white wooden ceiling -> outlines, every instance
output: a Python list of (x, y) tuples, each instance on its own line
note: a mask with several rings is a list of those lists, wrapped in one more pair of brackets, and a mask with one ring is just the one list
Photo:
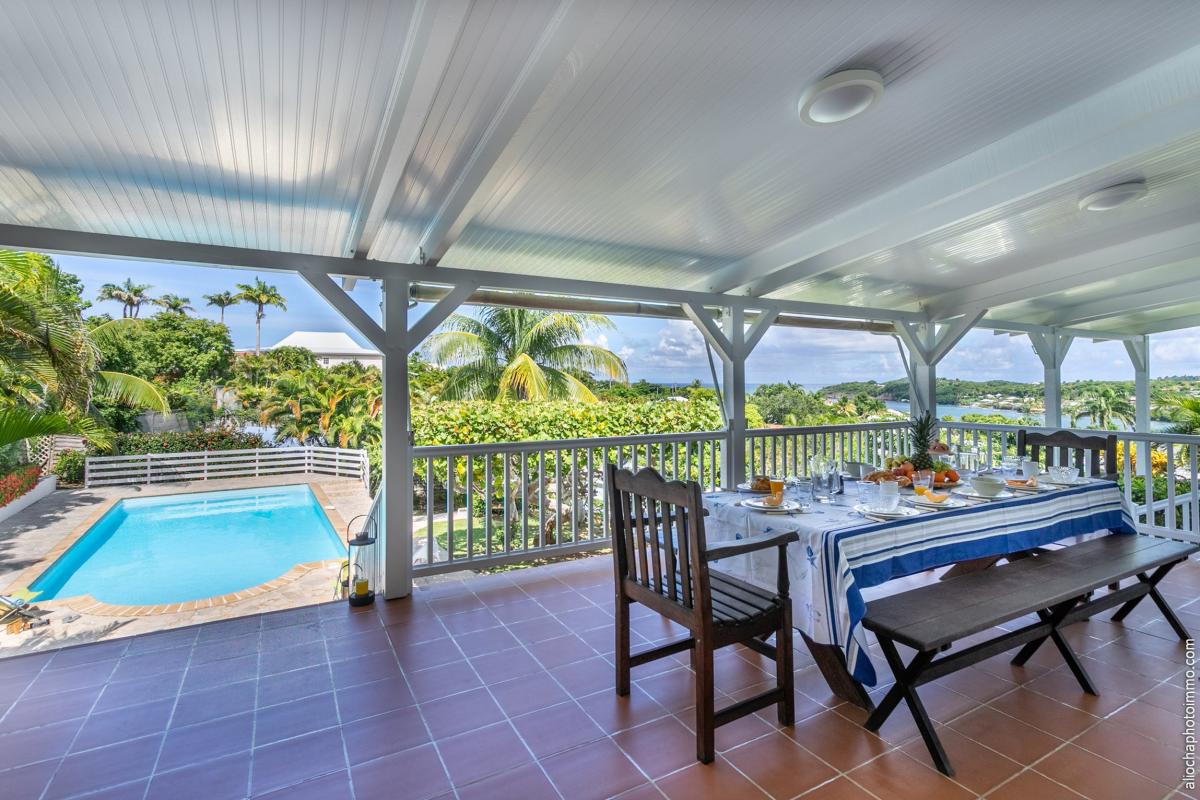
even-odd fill
[[(188, 2), (6, 0), (0, 35), (0, 223), (299, 253), (429, 263), (431, 279), (458, 268), (695, 289), (930, 313), (938, 319), (985, 307), (992, 319), (1132, 334), (1200, 323), (1200, 4), (1186, 0), (1117, 1), (843, 0), (439, 0), (192, 0)], [(806, 85), (843, 66), (877, 69), (888, 86), (879, 107), (842, 125), (818, 129), (800, 123), (795, 102)], [(1103, 214), (1079, 212), (1078, 196), (1113, 181), (1146, 178), (1151, 195), (1134, 205)]]

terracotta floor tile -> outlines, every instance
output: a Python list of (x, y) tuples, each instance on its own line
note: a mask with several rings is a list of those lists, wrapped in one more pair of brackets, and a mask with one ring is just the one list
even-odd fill
[(475, 671), (467, 661), (453, 663), (436, 668), (406, 674), (414, 697), (418, 702), (423, 703), (481, 686), (481, 682)]
[(82, 718), (60, 723), (46, 725), (0, 736), (0, 770), (63, 756), (69, 748), (72, 740), (83, 724)]
[(917, 796), (924, 800), (954, 800), (973, 797), (973, 793), (935, 770), (911, 758), (900, 751), (892, 751), (848, 773), (849, 777), (882, 800), (909, 800)]
[(493, 699), (486, 689), (479, 688), (436, 700), (421, 705), (421, 712), (425, 719), (435, 740), (457, 735), (464, 732), (484, 727), (503, 720), (505, 715)]
[(160, 734), (71, 755), (64, 759), (44, 795), (47, 800), (54, 800), (81, 793), (138, 780), (150, 776), (163, 736)]
[(1004, 679), (976, 667), (971, 667), (951, 674), (935, 681), (932, 685), (944, 687), (981, 702), (986, 702), (1016, 687), (1015, 683)]
[(531, 653), (547, 670), (592, 658), (596, 655), (595, 651), (574, 633), (567, 636), (544, 640), (527, 645)]
[(253, 755), (252, 792), (256, 794), (281, 788), (329, 773), (345, 769), (345, 756), (340, 732), (336, 729), (309, 734), (256, 749)]
[(577, 704), (570, 701), (512, 718), (512, 723), (536, 757), (541, 758), (602, 738), (606, 735)]
[(190, 667), (185, 675), (182, 692), (190, 692), (212, 688), (257, 677), (258, 657), (251, 655)]
[(159, 772), (150, 781), (147, 800), (234, 800), (245, 797), (248, 789), (251, 758), (248, 751), (212, 761), (168, 772)]
[(723, 800), (728, 797), (740, 800), (751, 800), (769, 797), (720, 756), (711, 764), (696, 763), (655, 782), (659, 789), (671, 800)]
[(171, 722), (171, 727), (182, 727), (244, 712), (254, 708), (257, 691), (257, 681), (249, 680), (179, 696)]
[(637, 679), (637, 685), (664, 707), (673, 712), (677, 712), (696, 705), (695, 696), (695, 675), (688, 667), (679, 667), (650, 677)]
[(508, 721), (496, 724), (438, 741), (437, 745), (454, 786), (461, 787), (533, 760)]
[(841, 777), (825, 783), (804, 794), (802, 800), (875, 800), (871, 795), (851, 780), (845, 777)]
[(696, 762), (697, 741), (694, 733), (673, 717), (664, 718), (624, 731), (613, 736), (613, 740), (641, 769), (650, 779), (656, 779)]
[(875, 735), (832, 711), (826, 711), (797, 723), (792, 729), (784, 728), (782, 732), (837, 769), (847, 771), (891, 749), (891, 745)]
[(455, 641), (461, 650), (469, 657), (477, 656), (518, 647), (520, 642), (502, 627), (494, 627), (471, 633), (455, 636)]
[(327, 692), (260, 709), (255, 715), (254, 734), (254, 745), (257, 747), (331, 727), (338, 724), (337, 705), (333, 697), (333, 692)]
[(225, 755), (251, 750), (253, 741), (254, 713), (244, 713), (194, 725), (169, 729), (157, 767), (162, 770), (174, 769)]
[(578, 701), (591, 718), (606, 732), (612, 734), (658, 718), (670, 713), (638, 687), (632, 686), (629, 696), (621, 697), (611, 690), (601, 692), (582, 698)]
[(793, 797), (835, 777), (836, 772), (782, 733), (773, 733), (725, 753), (726, 759), (773, 797)]
[(266, 651), (261, 654), (260, 669), (260, 675), (269, 675), (327, 663), (328, 657), (324, 642), (319, 641), (305, 643), (276, 650)]
[(1173, 712), (1148, 703), (1135, 701), (1109, 717), (1109, 721), (1119, 726), (1136, 732), (1146, 737), (1175, 749), (1182, 748), (1181, 734), (1184, 724), (1181, 706)]
[(404, 677), (397, 676), (379, 681), (351, 686), (335, 692), (338, 704), (340, 717), (344, 724), (364, 717), (413, 705), (415, 701)]
[(349, 760), (352, 765), (387, 755), (428, 742), (430, 738), (417, 707), (408, 707), (361, 719), (343, 727), (342, 732)]
[(399, 677), (401, 670), (393, 654), (389, 651), (369, 654), (345, 660), (331, 660), (334, 688), (341, 689), (360, 684)]
[(531, 680), (540, 682), (549, 680), (544, 673), (544, 667), (537, 659), (523, 648), (518, 647), (512, 649), (475, 656), (470, 659), (470, 663), (483, 679), (486, 684), (516, 677), (527, 677)]
[[(945, 726), (939, 726), (937, 732), (955, 772), (954, 780), (976, 793), (983, 794), (1014, 775), (1022, 769), (1022, 765), (997, 753)], [(900, 748), (906, 755), (931, 768), (936, 769), (923, 740), (917, 739)]]
[(404, 793), (406, 800), (429, 800), (451, 790), (450, 782), (435, 747), (431, 744), (404, 751), (353, 767), (351, 773), (356, 797), (360, 800), (383, 800), (396, 797), (397, 787), (397, 776), (403, 776)]
[(1019, 774), (1011, 780), (998, 787), (988, 795), (988, 800), (1078, 800), (1081, 796), (1062, 785), (1034, 771), (1026, 771)]
[(569, 700), (570, 696), (552, 681), (530, 680), (525, 676), (490, 685), (490, 690), (496, 701), (507, 715), (514, 717)]
[[(1103, 757), (1154, 781), (1169, 786), (1176, 786), (1183, 778), (1182, 724), (1174, 734), (1179, 746), (1174, 747), (1145, 737), (1118, 723), (1116, 717), (1102, 722), (1073, 741), (1073, 744)], [(1171, 733), (1164, 731), (1159, 738), (1169, 738)]]
[(1079, 792), (1092, 800), (1136, 800), (1158, 798), (1166, 794), (1168, 788), (1093, 754), (1072, 745), (1068, 745), (1035, 765), (1037, 771)]
[(1022, 688), (989, 702), (989, 705), (1027, 724), (1060, 738), (1071, 738), (1097, 722), (1098, 718), (1070, 706), (1063, 704), (1027, 689)]
[(565, 798), (573, 800), (598, 800), (611, 797), (645, 783), (646, 778), (614, 743), (605, 739), (561, 753), (543, 760), (542, 765), (552, 781)]
[(93, 710), (96, 712), (114, 710), (123, 707), (176, 696), (181, 688), (185, 670), (181, 670), (125, 681), (107, 683)]
[[(340, 771), (307, 780), (272, 792), (255, 796), (255, 800), (354, 800), (348, 771)], [(371, 800), (370, 796), (364, 793), (360, 793), (357, 800)]]
[(102, 686), (93, 686), (52, 695), (19, 700), (0, 717), (0, 734), (13, 732), (56, 722), (62, 722), (86, 716), (92, 709), (106, 687)]
[[(717, 727), (715, 734), (715, 746), (719, 752), (725, 751), (777, 730), (779, 726), (775, 722), (775, 714), (773, 706), (769, 712), (749, 715)], [(674, 716), (690, 731), (694, 731), (696, 724), (694, 709), (688, 709)]]
[(165, 731), (175, 703), (169, 699), (95, 714), (88, 718), (79, 732), (71, 748), (73, 753)]
[(544, 773), (538, 765), (528, 764), (492, 776), (462, 787), (458, 791), (458, 800), (558, 800), (558, 793)]
[(971, 739), (1003, 754), (1019, 763), (1027, 765), (1039, 759), (1061, 744), (1062, 740), (1019, 721), (990, 707), (982, 707), (950, 723), (948, 727)]
[(408, 673), (465, 659), (465, 655), (454, 639), (447, 637), (439, 639), (413, 644), (408, 644), (395, 647), (396, 657), (403, 670)]

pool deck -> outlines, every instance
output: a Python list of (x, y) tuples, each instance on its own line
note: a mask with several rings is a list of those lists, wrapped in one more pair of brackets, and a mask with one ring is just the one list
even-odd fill
[[(0, 524), (0, 593), (12, 591), (29, 583), (117, 501), (121, 499), (305, 483), (314, 488), (339, 534), (344, 530), (344, 521), (367, 512), (371, 501), (361, 482), (353, 479), (305, 475), (279, 475), (267, 477), (184, 482), (143, 486), (118, 486), (60, 490)], [(51, 612), (52, 624), (17, 635), (0, 634), (0, 657), (244, 616), (298, 607), (332, 599), (337, 561), (299, 566), (270, 582), (235, 594), (174, 606), (152, 607), (117, 607), (86, 598), (46, 602), (39, 606)]]

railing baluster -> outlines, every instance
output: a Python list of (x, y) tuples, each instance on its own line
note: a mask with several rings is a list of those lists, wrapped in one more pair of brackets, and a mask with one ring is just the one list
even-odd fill
[(447, 476), (446, 481), (446, 503), (445, 501), (447, 524), (447, 561), (454, 560), (455, 541), (454, 520), (456, 510), (454, 503), (455, 488), (454, 479), (456, 459), (453, 455), (446, 459)]
[(545, 492), (546, 483), (545, 480), (545, 451), (541, 449), (538, 453), (538, 476), (537, 480), (538, 490), (538, 543), (539, 547), (544, 546), (545, 517), (544, 515), (546, 503)]
[[(1173, 443), (1167, 441), (1166, 446), (1167, 461), (1166, 484), (1167, 492), (1166, 527), (1172, 532), (1176, 531), (1175, 484), (1175, 478), (1172, 466), (1174, 462), (1174, 448)], [(1147, 441), (1147, 458), (1151, 458), (1150, 463), (1152, 467), (1152, 448)], [(1151, 476), (1150, 481), (1154, 482)]]
[(433, 469), (434, 459), (430, 456), (426, 461), (426, 561), (430, 564), (435, 563), (434, 512), (434, 494), (435, 478)]

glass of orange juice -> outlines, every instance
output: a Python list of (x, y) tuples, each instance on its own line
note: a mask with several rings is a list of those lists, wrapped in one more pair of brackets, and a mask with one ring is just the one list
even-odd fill
[(769, 482), (770, 484), (771, 493), (766, 502), (770, 505), (778, 506), (783, 502), (785, 482), (782, 478), (771, 478)]
[(933, 473), (927, 470), (923, 470), (916, 473), (912, 476), (913, 488), (915, 493), (920, 496), (926, 495), (932, 487)]

